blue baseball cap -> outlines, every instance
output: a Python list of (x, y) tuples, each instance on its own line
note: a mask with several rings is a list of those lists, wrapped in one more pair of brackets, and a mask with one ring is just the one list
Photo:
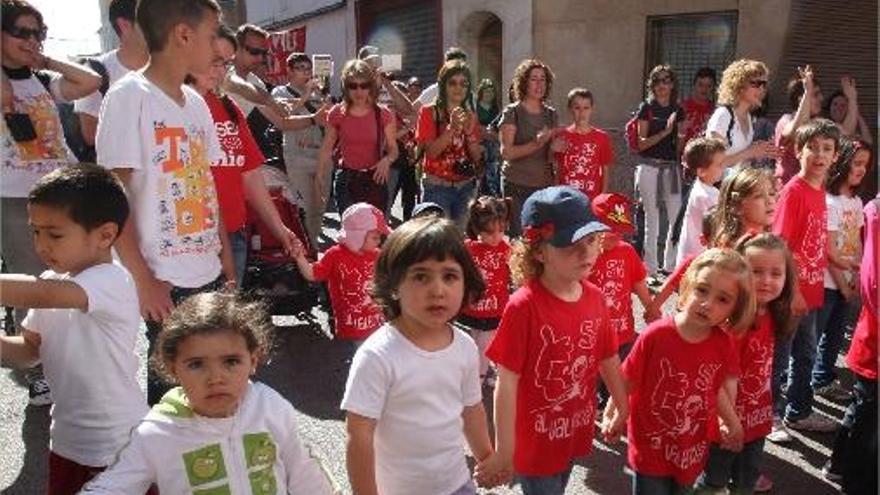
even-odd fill
[(555, 247), (567, 247), (577, 242), (591, 233), (610, 231), (611, 229), (596, 218), (592, 211), (588, 197), (581, 192), (569, 186), (553, 186), (536, 191), (525, 200), (521, 215), (524, 236), (531, 242), (535, 240), (545, 240)]

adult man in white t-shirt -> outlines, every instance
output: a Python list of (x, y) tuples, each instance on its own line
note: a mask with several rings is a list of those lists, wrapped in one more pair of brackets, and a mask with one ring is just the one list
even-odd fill
[(142, 34), (135, 26), (135, 8), (138, 0), (111, 0), (108, 11), (110, 23), (119, 40), (119, 47), (93, 59), (104, 66), (107, 76), (106, 85), (87, 96), (78, 100), (74, 104), (74, 111), (78, 114), (83, 139), (86, 145), (94, 147), (99, 114), (104, 94), (118, 80), (131, 71), (140, 69), (148, 62), (149, 56)]

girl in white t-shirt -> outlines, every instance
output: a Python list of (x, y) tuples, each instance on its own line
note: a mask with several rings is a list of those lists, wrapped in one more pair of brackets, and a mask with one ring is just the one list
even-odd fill
[(294, 408), (288, 401), (268, 386), (249, 381), (267, 354), (272, 327), (268, 314), (260, 303), (244, 302), (233, 293), (209, 292), (192, 296), (177, 307), (163, 323), (152, 364), (163, 377), (180, 385), (166, 393), (133, 432), (130, 442), (120, 454), (116, 463), (84, 488), (83, 493), (144, 494), (151, 485), (156, 485), (160, 493), (278, 493), (312, 495), (329, 495), (335, 491), (325, 473), (298, 437)]
[[(476, 493), (466, 462), (461, 440), (464, 435), (479, 466), (493, 457), (481, 392), (477, 346), (466, 333), (449, 325), (464, 304), (476, 301), (484, 291), (484, 281), (464, 245), (460, 231), (448, 220), (433, 216), (410, 220), (393, 231), (382, 248), (376, 268), (372, 296), (383, 309), (388, 322), (369, 337), (354, 356), (341, 407), (345, 410), (348, 435), (347, 466), (353, 492), (389, 495), (408, 495), (415, 492), (425, 495), (463, 495)], [(494, 473), (488, 473), (480, 482), (494, 481)]]
[(845, 328), (853, 323), (857, 314), (859, 267), (862, 256), (861, 228), (864, 224), (863, 203), (856, 193), (870, 166), (872, 155), (871, 148), (862, 140), (843, 142), (839, 160), (830, 167), (826, 184), (826, 196), (828, 231), (828, 264), (824, 276), (824, 304), (817, 323), (818, 335), (818, 348), (812, 376), (812, 387), (817, 394), (833, 399), (849, 398), (849, 390), (836, 381), (835, 364), (842, 343)]

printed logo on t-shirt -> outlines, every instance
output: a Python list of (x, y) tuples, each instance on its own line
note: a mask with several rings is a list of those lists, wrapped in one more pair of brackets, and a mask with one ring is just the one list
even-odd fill
[(340, 263), (341, 280), (340, 289), (347, 308), (343, 321), (344, 325), (359, 332), (370, 331), (380, 326), (383, 321), (383, 316), (371, 299), (366, 288), (372, 284), (372, 264), (364, 263), (359, 266), (347, 266)]
[(589, 196), (598, 193), (601, 186), (601, 165), (596, 163), (598, 150), (598, 144), (594, 142), (586, 142), (584, 143), (569, 143), (569, 147), (563, 156), (563, 169), (562, 182), (582, 191)]
[(233, 121), (214, 122), (216, 132), (222, 148), (224, 152), (224, 157), (213, 165), (219, 167), (236, 167), (240, 168), (245, 166), (246, 157), (244, 153), (244, 144), (241, 138), (239, 125)]
[(60, 124), (54, 100), (47, 92), (23, 98), (15, 98), (14, 106), (19, 112), (26, 113), (29, 117), (36, 133), (36, 139), (22, 142), (16, 142), (12, 139), (4, 121), (4, 135), (17, 150), (19, 160), (10, 160), (8, 156), (4, 158), (4, 166), (12, 168), (28, 168), (31, 172), (42, 173), (47, 173), (58, 167), (58, 163), (52, 163), (51, 160), (64, 160), (68, 158), (64, 139), (63, 130)]
[[(497, 311), (503, 308), (499, 308), (499, 301), (495, 290), (490, 290), (490, 284), (493, 289), (496, 284), (504, 284), (505, 280), (499, 280), (499, 272), (507, 263), (506, 251), (487, 251), (482, 252), (480, 256), (475, 256), (474, 260), (483, 278), (487, 285), (484, 297), (471, 306), (472, 310), (483, 312)], [(502, 290), (507, 290), (506, 287)]]
[(801, 248), (797, 254), (800, 262), (797, 266), (799, 280), (807, 285), (823, 284), (824, 268), (822, 264), (825, 258), (825, 248), (827, 241), (827, 212), (823, 211), (822, 215), (817, 215), (814, 211), (810, 211), (807, 218), (806, 227)]
[(622, 336), (628, 329), (628, 319), (623, 313), (627, 306), (624, 297), (628, 298), (629, 296), (625, 290), (623, 282), (626, 276), (624, 259), (608, 259), (603, 271), (596, 278), (600, 280), (600, 284), (599, 288), (603, 294), (606, 307), (609, 308), (609, 316), (612, 327), (618, 336)]
[(861, 210), (853, 209), (843, 209), (841, 213), (841, 219), (839, 235), (839, 255), (847, 259), (853, 259), (858, 255), (861, 242), (860, 238), (859, 225), (862, 214)]
[(736, 409), (746, 431), (759, 425), (772, 421), (772, 404), (767, 404), (761, 407), (761, 398), (770, 393), (770, 380), (772, 369), (773, 348), (771, 344), (763, 343), (755, 338), (748, 343), (747, 354), (750, 358), (749, 363), (744, 368), (739, 382)]
[(160, 168), (161, 175), (157, 182), (157, 194), (159, 198), (160, 230), (159, 255), (169, 257), (184, 254), (215, 253), (219, 245), (219, 239), (216, 231), (218, 214), (216, 193), (206, 149), (207, 137), (201, 128), (166, 127), (161, 121), (153, 125), (156, 149), (152, 156), (152, 163)]

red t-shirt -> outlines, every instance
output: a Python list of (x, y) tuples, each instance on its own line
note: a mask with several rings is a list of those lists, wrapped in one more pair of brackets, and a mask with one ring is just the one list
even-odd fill
[(795, 259), (800, 290), (810, 310), (822, 307), (824, 299), (824, 271), (827, 266), (826, 248), (827, 244), (827, 210), (824, 190), (820, 188), (813, 188), (801, 176), (796, 176), (782, 188), (773, 219), (772, 232), (785, 240)]
[(555, 154), (555, 159), (558, 166), (558, 180), (560, 185), (568, 185), (579, 190), (592, 199), (602, 192), (603, 177), (605, 173), (605, 167), (611, 164), (613, 160), (613, 152), (610, 138), (605, 131), (594, 128), (585, 134), (577, 133), (567, 128), (559, 133), (559, 138), (564, 139), (569, 145), (565, 152)]
[(489, 359), (519, 375), (516, 402), (514, 469), (518, 474), (540, 476), (558, 473), (567, 467), (573, 458), (586, 455), (591, 451), (596, 415), (596, 379), (600, 362), (617, 354), (617, 341), (609, 323), (600, 290), (588, 282), (582, 282), (583, 294), (577, 302), (565, 302), (546, 289), (539, 280), (532, 280), (512, 295), (504, 311), (497, 334), (485, 353)]
[(865, 218), (863, 259), (860, 269), (860, 292), (862, 303), (862, 309), (853, 336), (850, 348), (846, 357), (846, 362), (852, 371), (866, 378), (876, 380), (878, 376), (878, 283), (880, 279), (880, 213), (878, 209), (878, 202), (875, 198), (864, 207)]
[(647, 273), (644, 264), (633, 247), (625, 241), (620, 241), (617, 245), (601, 253), (597, 259), (589, 277), (589, 281), (594, 284), (602, 291), (612, 327), (616, 332), (618, 343), (622, 345), (633, 341), (636, 337), (631, 294), (636, 284), (646, 279)]
[(356, 253), (341, 245), (335, 245), (326, 251), (322, 257), (312, 266), (315, 279), (319, 281), (327, 281), (334, 316), (336, 333), (340, 338), (357, 340), (366, 338), (385, 321), (380, 309), (369, 296), (368, 289), (372, 281), (375, 264), (379, 254), (378, 250), (362, 253)]
[[(478, 122), (475, 115), (470, 122), (470, 127), (454, 134), (452, 138), (452, 142), (440, 156), (433, 159), (425, 155), (423, 169), (425, 173), (447, 181), (460, 181), (470, 178), (454, 173), (454, 164), (461, 160), (470, 160), (467, 148), (468, 143), (480, 142), (480, 136)], [(447, 127), (442, 122), (439, 131), (436, 124), (434, 112), (435, 105), (427, 105), (420, 108), (415, 138), (418, 144), (423, 145), (436, 139)]]
[(623, 372), (630, 385), (630, 413), (628, 421), (628, 460), (633, 470), (640, 474), (652, 476), (674, 477), (678, 484), (691, 485), (703, 469), (707, 458), (710, 434), (717, 429), (717, 394), (725, 378), (737, 374), (737, 358), (731, 337), (721, 329), (714, 329), (709, 337), (698, 343), (687, 342), (679, 334), (671, 316), (652, 323), (640, 334), (622, 367)]
[(771, 375), (775, 341), (773, 320), (769, 313), (757, 315), (754, 326), (740, 337), (733, 337), (734, 344), (738, 349), (740, 376), (735, 407), (744, 429), (744, 442), (750, 442), (766, 436), (770, 433), (773, 421), (773, 404), (771, 392)]
[(486, 285), (484, 296), (477, 302), (469, 305), (463, 310), (463, 314), (477, 318), (500, 318), (509, 298), (510, 272), (508, 263), (511, 252), (511, 246), (504, 239), (494, 247), (478, 240), (466, 239), (465, 245), (482, 275)]
[(221, 101), (212, 91), (203, 95), (213, 117), (216, 132), (225, 156), (221, 161), (212, 164), (211, 169), (215, 182), (219, 205), (227, 232), (235, 232), (244, 227), (247, 217), (242, 174), (255, 169), (264, 163), (265, 159), (254, 138), (238, 105), (233, 100), (229, 100), (236, 114), (238, 124), (234, 122)]
[(699, 101), (693, 98), (688, 98), (683, 101), (681, 105), (686, 114), (684, 134), (684, 143), (695, 137), (703, 135), (706, 129), (706, 125), (708, 121), (715, 109), (714, 103), (711, 100)]
[[(362, 116), (356, 116), (346, 113), (343, 102), (332, 107), (327, 116), (328, 123), (336, 129), (338, 136), (338, 143), (341, 153), (341, 165), (345, 168), (357, 170), (366, 170), (374, 167), (376, 163), (380, 158), (378, 154), (380, 147), (384, 151), (384, 128), (394, 121), (394, 115), (386, 108), (379, 104), (382, 129), (377, 130), (375, 112), (371, 111)], [(377, 143), (377, 137), (381, 136), (382, 142)]]

